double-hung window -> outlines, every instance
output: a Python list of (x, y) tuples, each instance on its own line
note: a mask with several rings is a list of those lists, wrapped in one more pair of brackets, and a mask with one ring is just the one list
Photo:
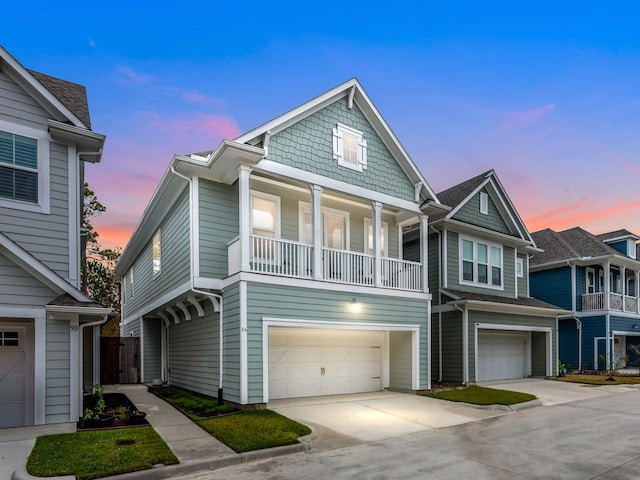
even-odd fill
[(161, 232), (159, 229), (153, 237), (152, 248), (152, 269), (154, 277), (160, 274), (161, 270)]
[(460, 273), (461, 283), (468, 284), (473, 284), (498, 289), (502, 289), (503, 280), (502, 247), (485, 242), (466, 238), (461, 238), (461, 271)]
[[(365, 244), (365, 252), (370, 255), (374, 256), (373, 239), (374, 234), (373, 229), (372, 220), (368, 218), (364, 218), (366, 246)], [(381, 257), (386, 257), (388, 250), (388, 222), (381, 222), (380, 254)]]
[(38, 140), (36, 139), (0, 130), (0, 197), (11, 200), (15, 200), (35, 204), (39, 203), (38, 158)]
[(281, 261), (275, 239), (280, 238), (280, 197), (256, 191), (251, 191), (251, 230), (252, 238), (251, 242), (252, 250), (252, 261), (264, 264), (272, 264)]

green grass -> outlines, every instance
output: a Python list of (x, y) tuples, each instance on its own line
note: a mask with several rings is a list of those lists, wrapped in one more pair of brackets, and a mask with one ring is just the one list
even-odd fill
[(565, 376), (553, 378), (554, 380), (573, 383), (579, 383), (595, 385), (608, 385), (631, 384), (640, 384), (640, 376), (630, 375), (613, 375), (613, 381), (606, 379), (610, 378), (608, 374), (589, 375), (587, 374), (566, 374)]
[[(152, 427), (140, 427), (114, 430), (101, 430), (42, 436), (37, 438), (36, 443), (27, 461), (27, 472), (32, 475), (45, 477), (50, 476), (75, 475), (78, 480), (85, 480), (148, 469), (157, 464), (169, 465), (178, 463), (177, 459)], [(132, 444), (118, 445), (118, 441), (136, 442)]]
[(222, 417), (209, 419), (198, 422), (200, 426), (238, 453), (255, 450), (298, 443), (298, 438), (312, 432), (308, 427), (270, 410), (256, 410)]
[(228, 405), (218, 405), (217, 399), (205, 396), (177, 387), (164, 387), (160, 388), (152, 388), (148, 390), (180, 410), (192, 420), (197, 421), (217, 416), (218, 415), (235, 411), (234, 408)]
[(534, 395), (523, 393), (476, 386), (470, 386), (465, 388), (449, 390), (434, 393), (432, 392), (423, 393), (423, 395), (435, 398), (458, 402), (462, 402), (479, 405), (511, 405), (537, 399)]

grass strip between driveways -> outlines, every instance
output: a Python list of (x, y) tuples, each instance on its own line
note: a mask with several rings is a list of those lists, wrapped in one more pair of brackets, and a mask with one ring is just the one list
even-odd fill
[(152, 393), (166, 401), (193, 420), (197, 421), (223, 414), (229, 413), (236, 410), (236, 409), (228, 405), (218, 405), (217, 399), (198, 394), (178, 387), (170, 387), (150, 388), (148, 391)]
[(87, 480), (148, 469), (156, 465), (167, 465), (179, 463), (177, 459), (159, 435), (150, 427), (88, 431), (42, 436), (38, 437), (26, 465), (27, 472), (31, 475), (45, 477), (52, 476), (75, 475), (78, 480)]
[(312, 432), (308, 427), (270, 410), (255, 410), (246, 412), (204, 420), (197, 422), (201, 427), (238, 453), (255, 450), (298, 443), (298, 438)]
[(421, 394), (429, 397), (458, 402), (480, 405), (512, 405), (536, 399), (536, 396), (530, 394), (505, 390), (495, 389), (477, 386), (468, 386), (468, 387), (442, 391), (438, 392), (426, 392)]
[(611, 377), (607, 374), (566, 374), (565, 376), (553, 378), (554, 380), (572, 383), (579, 383), (595, 385), (609, 385), (632, 384), (640, 384), (640, 376), (632, 375), (613, 375), (613, 380), (607, 380)]

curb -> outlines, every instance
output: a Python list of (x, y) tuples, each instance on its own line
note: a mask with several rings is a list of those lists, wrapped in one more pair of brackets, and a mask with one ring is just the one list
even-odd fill
[[(201, 471), (208, 471), (242, 463), (273, 458), (286, 455), (308, 451), (311, 447), (305, 440), (296, 444), (227, 455), (215, 458), (205, 459), (160, 467), (110, 476), (109, 480), (124, 480), (128, 479), (143, 480), (158, 480)], [(25, 467), (12, 473), (11, 480), (43, 480), (43, 477), (36, 477), (27, 473)], [(70, 476), (48, 477), (47, 480), (76, 480), (76, 476)]]
[(541, 399), (535, 399), (529, 401), (511, 405), (502, 405), (498, 404), (486, 405), (481, 405), (473, 404), (462, 402), (457, 402), (470, 407), (482, 410), (499, 411), (512, 412), (516, 412), (520, 410), (541, 406), (542, 404)]

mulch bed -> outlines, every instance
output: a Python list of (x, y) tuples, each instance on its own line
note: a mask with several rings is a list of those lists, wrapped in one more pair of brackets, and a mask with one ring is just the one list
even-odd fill
[[(114, 428), (135, 426), (148, 425), (148, 421), (144, 418), (135, 417), (128, 414), (121, 420), (118, 411), (119, 407), (125, 407), (128, 413), (137, 411), (137, 407), (125, 394), (119, 393), (105, 393), (103, 396), (106, 405), (105, 414), (109, 417), (114, 417), (113, 420), (105, 421), (101, 424), (80, 419), (78, 423), (78, 430), (90, 430), (98, 428)], [(83, 398), (83, 413), (86, 408), (93, 410), (96, 406), (99, 397), (96, 395), (85, 395)]]

